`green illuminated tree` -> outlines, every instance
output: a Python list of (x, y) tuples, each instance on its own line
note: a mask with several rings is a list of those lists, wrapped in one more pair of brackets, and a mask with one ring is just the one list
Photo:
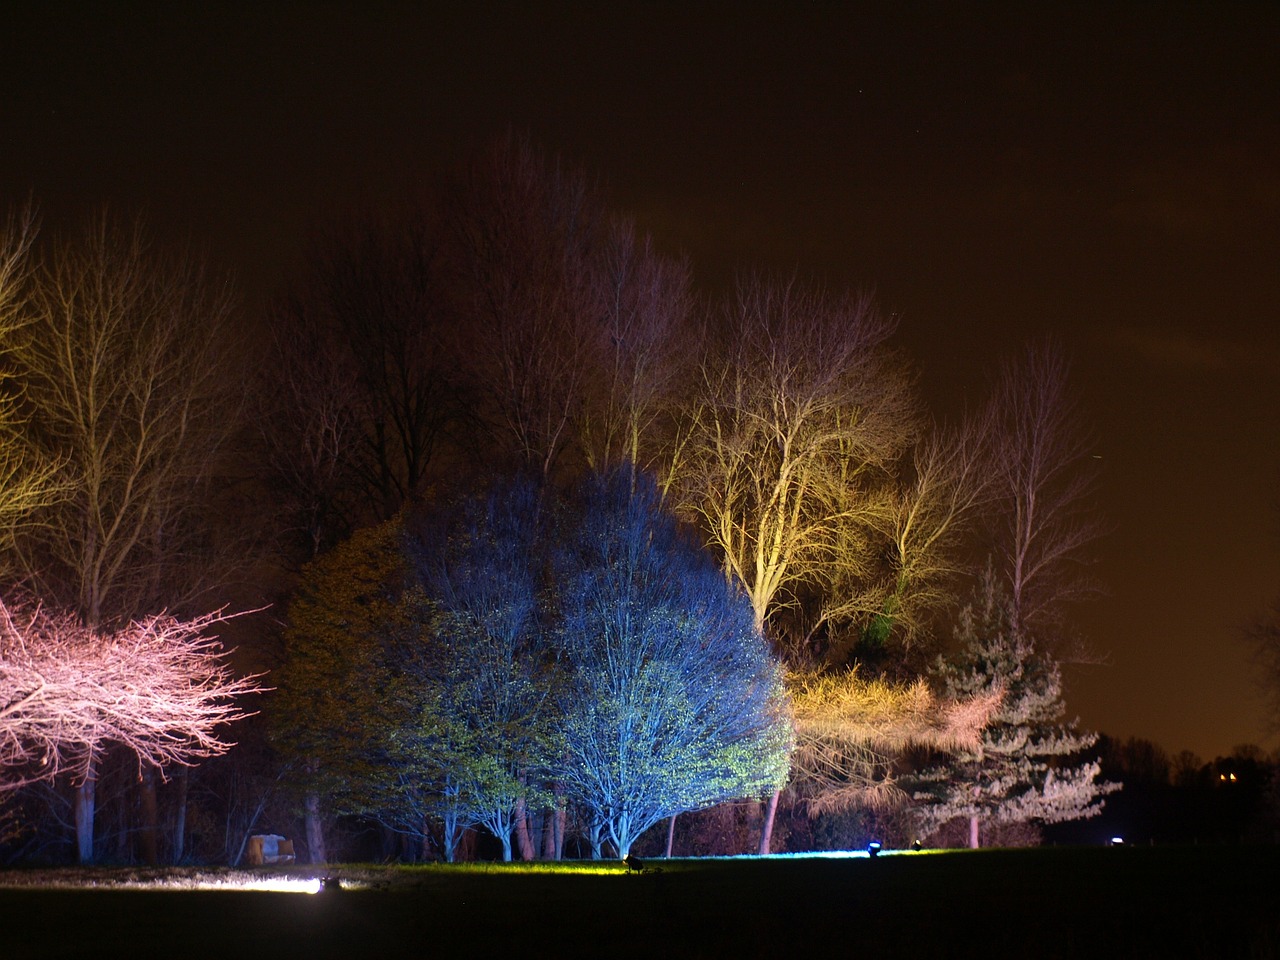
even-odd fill
[(564, 763), (561, 776), (570, 796), (588, 812), (597, 838), (603, 830), (621, 858), (644, 831), (664, 818), (727, 800), (769, 795), (786, 781), (792, 729), (780, 669), (755, 624), (750, 603), (663, 509), (650, 479), (622, 469), (606, 479), (591, 479), (582, 497), (581, 516), (564, 548), (561, 596), (564, 614), (561, 637), (567, 674), (562, 709)]
[(301, 581), (288, 610), (283, 664), (271, 677), (277, 689), (267, 706), (277, 750), (292, 767), (294, 780), (302, 788), (309, 853), (314, 863), (327, 860), (322, 816), (334, 810), (348, 812), (371, 805), (384, 777), (389, 743), (411, 718), (395, 676), (393, 651), (403, 647), (414, 626), (406, 619), (403, 601), (407, 573), (401, 551), (401, 527), (394, 521), (363, 530), (303, 568)]

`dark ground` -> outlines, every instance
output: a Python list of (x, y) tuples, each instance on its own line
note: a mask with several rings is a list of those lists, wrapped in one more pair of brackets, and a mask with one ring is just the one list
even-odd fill
[[(60, 890), (0, 887), (0, 957), (9, 960), (124, 956), (189, 958), (454, 956), (657, 957), (787, 957), (810, 953), (863, 957), (1280, 958), (1280, 847), (1189, 847), (1185, 848), (1059, 848), (834, 860), (806, 859), (649, 862), (643, 874), (569, 874), (511, 869), (419, 868), (331, 868), (334, 874), (374, 881), (372, 887), (313, 895), (232, 891)], [(22, 881), (24, 874), (0, 874), (0, 885)]]

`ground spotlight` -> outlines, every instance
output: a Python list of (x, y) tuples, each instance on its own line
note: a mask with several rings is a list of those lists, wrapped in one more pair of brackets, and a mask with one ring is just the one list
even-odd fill
[(1123, 837), (1119, 836), (1113, 836), (1109, 839), (1108, 846), (1123, 846), (1125, 841)]
[(320, 879), (320, 892), (327, 893), (332, 893), (341, 892), (343, 888), (339, 878), (326, 876)]
[(867, 846), (867, 852), (869, 856), (873, 858), (878, 856), (882, 848), (881, 842), (877, 840), (871, 840)]

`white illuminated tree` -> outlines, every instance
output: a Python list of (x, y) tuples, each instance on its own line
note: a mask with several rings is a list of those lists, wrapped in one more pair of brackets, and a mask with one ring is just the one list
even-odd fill
[(969, 846), (978, 847), (983, 822), (1059, 822), (1091, 817), (1101, 811), (1103, 796), (1119, 787), (1099, 780), (1100, 764), (1084, 755), (1096, 742), (1098, 735), (1077, 730), (1076, 722), (1066, 720), (1060, 665), (1015, 623), (1014, 605), (1000, 593), (993, 571), (988, 571), (975, 605), (964, 609), (958, 633), (962, 648), (953, 660), (939, 660), (936, 671), (946, 696), (959, 700), (999, 694), (999, 704), (976, 744), (959, 745), (951, 757), (921, 773), (915, 793), (927, 830), (961, 817), (969, 822)]

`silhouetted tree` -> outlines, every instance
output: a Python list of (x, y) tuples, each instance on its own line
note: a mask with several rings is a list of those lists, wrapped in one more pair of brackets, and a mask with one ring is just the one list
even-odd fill
[(595, 271), (607, 227), (602, 207), (583, 175), (518, 138), (508, 136), (470, 164), (454, 186), (446, 205), (445, 220), (449, 233), (448, 254), (458, 319), (453, 355), (467, 380), (485, 438), (479, 452), (494, 465), (550, 478), (577, 435), (588, 399), (590, 377), (599, 364), (607, 290)]
[(426, 495), (448, 434), (463, 415), (458, 397), (457, 364), (446, 334), (453, 320), (441, 264), (439, 232), (430, 213), (420, 210), (396, 219), (349, 221), (313, 250), (305, 276), (272, 314), (273, 358), (265, 368), (263, 425), (270, 471), (310, 558), (362, 524), (384, 521)]

